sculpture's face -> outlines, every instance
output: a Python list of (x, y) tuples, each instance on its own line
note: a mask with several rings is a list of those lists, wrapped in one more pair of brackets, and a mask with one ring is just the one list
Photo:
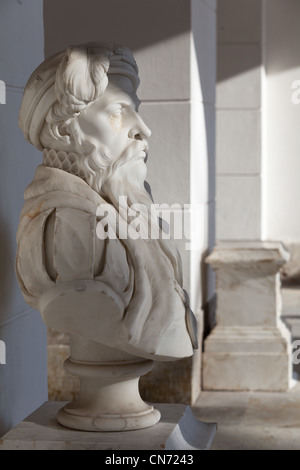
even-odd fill
[(109, 75), (109, 83), (103, 95), (86, 108), (78, 117), (78, 123), (85, 135), (89, 138), (100, 143), (109, 151), (109, 155), (113, 160), (117, 160), (130, 146), (135, 140), (141, 140), (140, 151), (140, 157), (144, 159), (148, 148), (147, 139), (151, 134), (151, 132), (138, 113), (138, 109), (140, 102), (137, 97), (131, 81), (128, 77), (121, 75)]

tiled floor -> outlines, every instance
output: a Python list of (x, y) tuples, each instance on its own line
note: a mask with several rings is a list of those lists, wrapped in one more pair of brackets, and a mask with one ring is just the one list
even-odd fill
[(284, 393), (276, 392), (212, 392), (206, 391), (202, 393), (194, 408), (194, 413), (196, 417), (205, 422), (217, 422), (217, 432), (210, 450), (300, 450), (300, 382), (296, 382), (295, 386), (288, 392)]

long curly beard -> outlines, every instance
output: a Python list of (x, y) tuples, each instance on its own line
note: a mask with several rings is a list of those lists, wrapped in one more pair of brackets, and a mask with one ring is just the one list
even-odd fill
[[(144, 145), (142, 141), (136, 140), (122, 153), (120, 157), (115, 160), (110, 157), (105, 149), (100, 149), (100, 155), (91, 155), (87, 158), (91, 169), (96, 167), (96, 171), (91, 177), (90, 185), (104, 198), (108, 197), (115, 206), (120, 196), (126, 196), (130, 204), (139, 203), (151, 204), (151, 199), (145, 188), (144, 183), (147, 172), (147, 168), (144, 161), (145, 157), (143, 153)], [(103, 169), (103, 162), (110, 162), (109, 166)], [(97, 167), (97, 161), (102, 163)], [(93, 162), (91, 165), (91, 159)]]
[(172, 240), (163, 238), (163, 233), (161, 229), (161, 221), (155, 211), (153, 211), (153, 202), (152, 197), (149, 191), (145, 186), (145, 180), (147, 172), (147, 168), (145, 162), (145, 157), (140, 155), (145, 146), (142, 141), (136, 140), (126, 149), (118, 159), (114, 160), (110, 157), (109, 152), (103, 146), (95, 148), (85, 157), (81, 161), (85, 168), (86, 178), (87, 183), (109, 203), (113, 205), (123, 219), (128, 221), (132, 212), (132, 208), (143, 208), (139, 213), (139, 219), (142, 223), (143, 234), (142, 238), (150, 239), (154, 236), (157, 241), (158, 245), (167, 256), (172, 263), (176, 280), (182, 287), (182, 267), (180, 255)]

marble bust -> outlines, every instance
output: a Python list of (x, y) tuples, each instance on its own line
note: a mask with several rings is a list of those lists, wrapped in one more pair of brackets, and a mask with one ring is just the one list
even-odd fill
[[(66, 370), (80, 377), (81, 386), (79, 398), (65, 407), (58, 414), (59, 423), (69, 427), (96, 431), (137, 429), (155, 424), (159, 418), (159, 412), (142, 400), (138, 391), (138, 378), (152, 368), (153, 361), (172, 361), (192, 355), (197, 345), (196, 322), (189, 306), (188, 296), (183, 286), (180, 256), (170, 240), (162, 237), (121, 236), (120, 219), (128, 225), (128, 215), (133, 204), (142, 205), (146, 212), (145, 225), (154, 224), (159, 235), (162, 227), (150, 210), (152, 202), (151, 191), (145, 181), (147, 169), (148, 139), (151, 133), (138, 112), (140, 102), (136, 94), (139, 83), (138, 70), (134, 57), (128, 48), (113, 43), (97, 42), (68, 48), (45, 60), (32, 74), (25, 89), (19, 117), (19, 125), (28, 141), (43, 152), (43, 163), (38, 166), (32, 182), (24, 192), (25, 203), (21, 213), (17, 236), (16, 271), (20, 288), (27, 303), (41, 312), (46, 325), (70, 334), (70, 356), (65, 365)], [(119, 222), (108, 227), (101, 225), (104, 213), (100, 208), (108, 208), (111, 217)]]

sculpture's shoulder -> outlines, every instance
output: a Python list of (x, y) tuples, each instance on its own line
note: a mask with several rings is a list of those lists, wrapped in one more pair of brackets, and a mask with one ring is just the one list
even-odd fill
[[(97, 236), (97, 208), (106, 202), (83, 181), (79, 178), (54, 169), (39, 167), (33, 181), (25, 191), (25, 202), (21, 215), (17, 237), (18, 247), (16, 263), (16, 269), (20, 285), (24, 293), (36, 297), (49, 288), (53, 287), (58, 282), (67, 282), (76, 279), (101, 279), (107, 277), (107, 260), (110, 259), (109, 270), (115, 272), (120, 282), (115, 283), (119, 291), (123, 291), (127, 284), (130, 276), (126, 251), (119, 239), (109, 240), (102, 239)], [(123, 276), (118, 276), (121, 271)]]
[(37, 167), (33, 180), (26, 189), (24, 193), (25, 202), (20, 216), (20, 220), (29, 215), (29, 217), (46, 210), (63, 207), (75, 208), (81, 210), (92, 213), (96, 213), (97, 207), (103, 203), (103, 199), (83, 180), (79, 177), (59, 169), (47, 167), (43, 165)]

